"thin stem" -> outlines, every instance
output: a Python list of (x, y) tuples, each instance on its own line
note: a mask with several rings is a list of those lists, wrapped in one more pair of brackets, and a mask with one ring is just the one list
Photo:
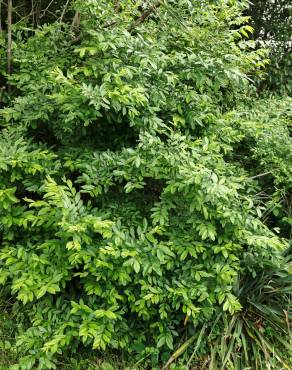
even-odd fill
[(50, 2), (44, 10), (43, 9), (41, 16), (40, 14), (40, 19), (43, 17), (50, 7), (54, 1), (55, 0), (51, 0)]
[(8, 0), (7, 27), (7, 68), (8, 74), (11, 74), (12, 72), (12, 0)]
[(33, 29), (35, 25), (35, 21), (34, 8), (34, 0), (31, 0), (32, 6), (31, 7), (32, 17), (32, 21)]
[(66, 12), (67, 8), (69, 4), (70, 0), (67, 0), (67, 1), (64, 7), (61, 15), (59, 20), (60, 24), (62, 22)]
[(247, 178), (250, 180), (261, 177), (265, 176), (271, 173), (270, 171), (268, 172), (263, 173)]
[(0, 0), (0, 37), (2, 34), (2, 0)]

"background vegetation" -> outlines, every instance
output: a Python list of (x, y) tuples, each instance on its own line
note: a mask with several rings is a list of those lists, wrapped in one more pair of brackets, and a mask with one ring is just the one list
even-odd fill
[(292, 170), (290, 57), (289, 2), (224, 0), (178, 1), (87, 0), (79, 1), (9, 1), (1, 1), (0, 70), (1, 74), (0, 193), (0, 279), (1, 287), (0, 363), (3, 369), (159, 369), (292, 369), (291, 306), (292, 280), (291, 254), (291, 188)]

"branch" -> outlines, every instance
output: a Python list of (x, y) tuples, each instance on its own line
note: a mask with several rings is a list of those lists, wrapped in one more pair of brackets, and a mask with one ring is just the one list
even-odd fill
[(33, 29), (35, 25), (35, 21), (34, 6), (34, 0), (31, 0), (31, 9), (32, 17), (32, 21)]
[(0, 37), (2, 34), (2, 0), (0, 0)]
[(71, 0), (67, 0), (67, 1), (64, 7), (61, 15), (59, 20), (60, 24), (62, 22), (66, 12), (68, 5), (70, 1)]
[(271, 173), (271, 171), (270, 171), (268, 172), (267, 172), (259, 174), (256, 175), (248, 178), (248, 180), (250, 180), (261, 177), (265, 176)]
[(8, 0), (7, 17), (7, 70), (8, 74), (11, 74), (12, 72), (12, 0)]
[(50, 7), (54, 1), (55, 0), (51, 0), (50, 2), (44, 10), (43, 10), (41, 15), (40, 16), (40, 20), (43, 16), (44, 17), (45, 14)]
[(143, 13), (142, 14), (136, 21), (134, 21), (132, 25), (128, 28), (128, 32), (130, 32), (132, 31), (138, 26), (142, 23), (153, 13), (154, 13), (157, 8), (161, 5), (161, 1), (158, 0), (157, 2)]
[(77, 31), (79, 30), (80, 22), (80, 12), (76, 11), (70, 28), (71, 32)]

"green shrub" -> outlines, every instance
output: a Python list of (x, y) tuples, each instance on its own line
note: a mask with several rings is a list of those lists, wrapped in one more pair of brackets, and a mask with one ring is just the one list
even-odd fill
[[(262, 207), (256, 198), (257, 184), (251, 180), (250, 168), (239, 162), (236, 156), (249, 134), (246, 116), (236, 128), (230, 123), (232, 114), (250, 91), (250, 77), (260, 74), (265, 63), (265, 51), (253, 49), (254, 43), (245, 39), (251, 30), (241, 13), (245, 6), (244, 2), (227, 1), (209, 2), (169, 1), (152, 8), (145, 22), (136, 21), (144, 10), (130, 1), (122, 1), (118, 10), (111, 1), (87, 1), (75, 2), (81, 14), (81, 27), (74, 35), (66, 24), (57, 23), (37, 29), (34, 35), (19, 42), (14, 51), (15, 72), (10, 78), (15, 97), (10, 106), (4, 108), (0, 141), (0, 218), (2, 243), (0, 253), (1, 282), (5, 287), (5, 294), (14, 298), (18, 327), (16, 345), (20, 359), (15, 368), (54, 368), (59, 355), (69, 350), (76, 353), (84, 346), (99, 350), (124, 350), (140, 360), (147, 359), (152, 367), (168, 358), (182, 335), (189, 336), (200, 326), (212, 321), (225, 311), (234, 316), (243, 309), (238, 293), (234, 289), (241, 276), (247, 273), (257, 280), (260, 269), (269, 264), (277, 268), (283, 263), (281, 252), (287, 244), (261, 219)], [(253, 151), (255, 158), (263, 158), (264, 142)]]

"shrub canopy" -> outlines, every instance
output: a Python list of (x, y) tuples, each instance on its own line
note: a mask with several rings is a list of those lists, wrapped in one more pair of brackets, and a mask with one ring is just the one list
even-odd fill
[[(96, 349), (126, 349), (141, 358), (150, 354), (158, 355), (173, 349), (178, 336), (192, 334), (200, 324), (207, 323), (223, 311), (234, 314), (243, 308), (233, 289), (242, 274), (248, 274), (255, 278), (260, 267), (280, 264), (282, 259), (280, 252), (286, 244), (275, 232), (273, 223), (265, 222), (266, 207), (259, 199), (260, 186), (256, 176), (273, 168), (272, 187), (290, 188), (291, 168), (281, 152), (282, 140), (286, 140), (287, 157), (291, 158), (287, 113), (289, 98), (280, 104), (273, 98), (267, 105), (275, 107), (277, 129), (265, 115), (263, 104), (255, 108), (250, 98), (248, 112), (244, 103), (253, 90), (252, 80), (261, 75), (266, 61), (266, 51), (255, 47), (255, 43), (248, 39), (252, 30), (242, 13), (246, 6), (245, 1), (172, 1), (158, 2), (149, 8), (140, 2), (103, 0), (99, 1), (85, 0), (74, 3), (81, 20), (80, 27), (72, 27), (60, 21), (34, 29), (32, 35), (26, 35), (26, 30), (19, 31), (14, 48), (14, 73), (8, 77), (15, 96), (2, 111), (0, 146), (0, 216), (2, 245), (0, 251), (1, 283), (5, 285), (6, 293), (15, 297), (14, 310), (21, 308), (17, 345), (23, 356), (19, 363), (27, 369), (36, 365), (40, 368), (53, 367), (56, 356), (68, 348), (77, 351), (81, 344)], [(265, 129), (273, 136), (264, 135)]]

